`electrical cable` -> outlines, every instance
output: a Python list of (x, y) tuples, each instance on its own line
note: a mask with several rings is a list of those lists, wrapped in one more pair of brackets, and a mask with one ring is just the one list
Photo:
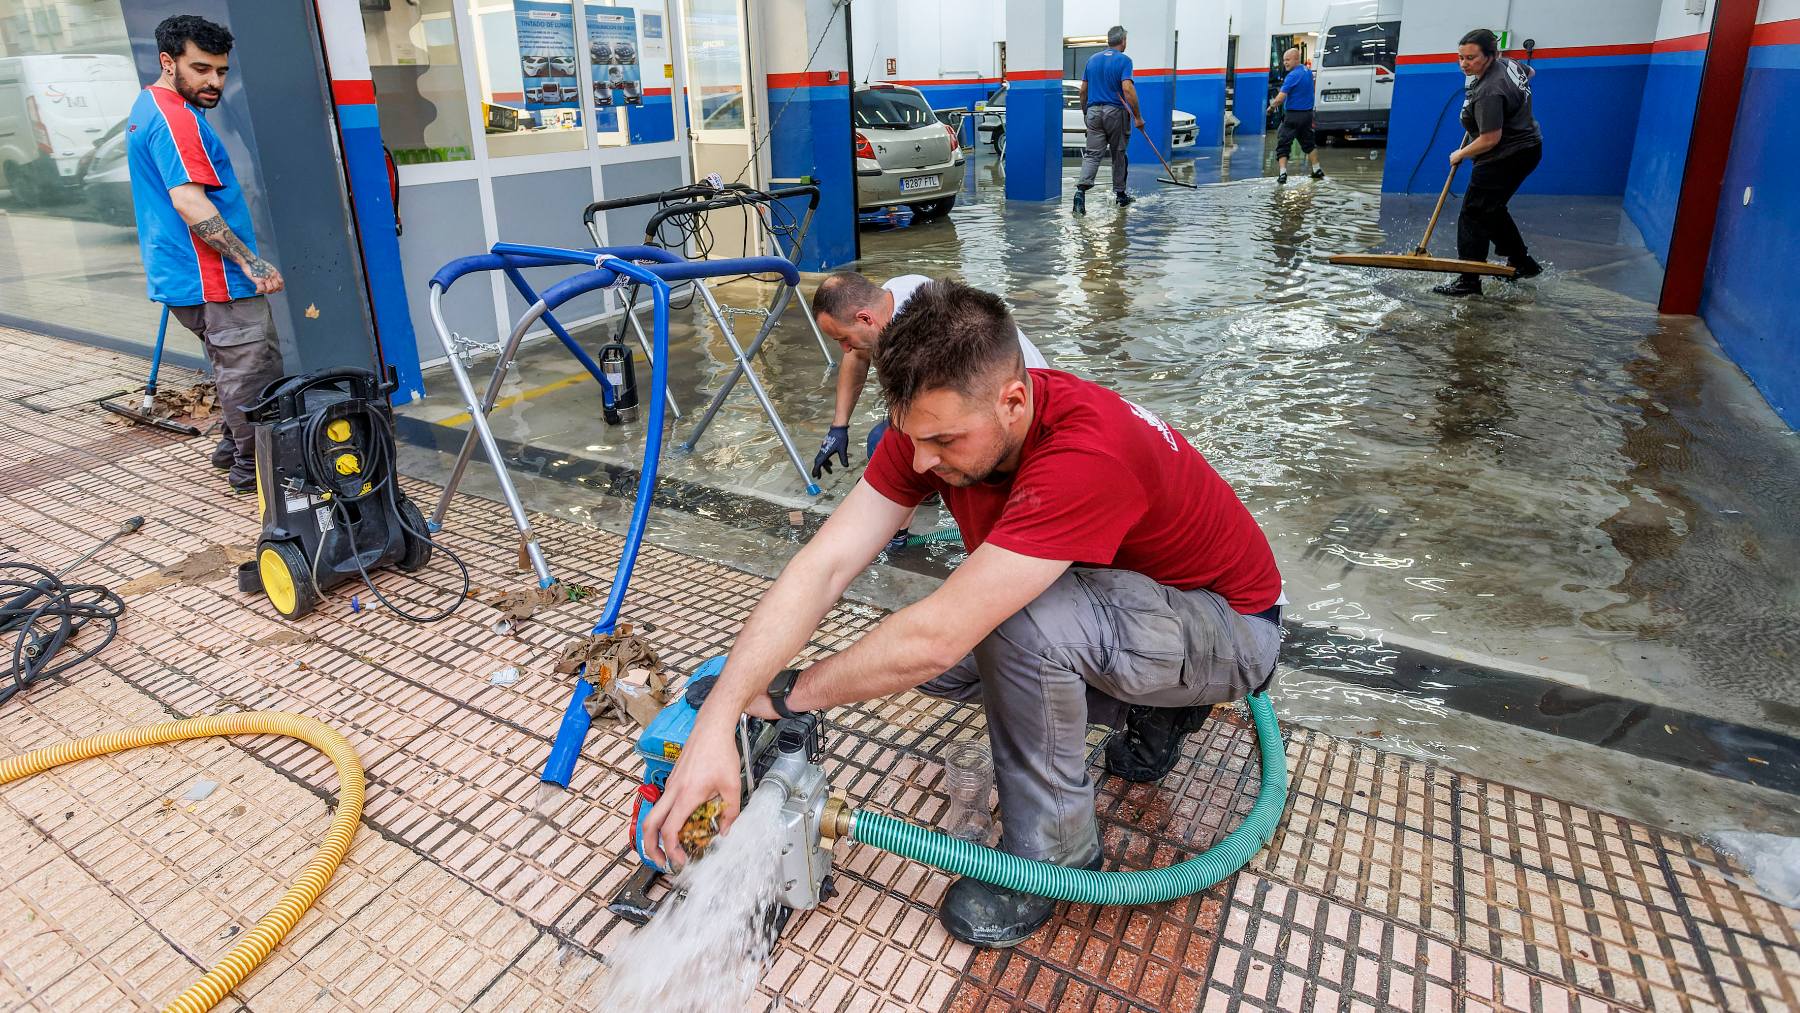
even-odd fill
[[(125, 606), (119, 595), (99, 584), (67, 584), (46, 568), (22, 561), (0, 560), (0, 634), (14, 637), (7, 673), (11, 683), (0, 686), (1, 704), (32, 683), (58, 675), (95, 656), (115, 638)], [(104, 625), (105, 633), (98, 641), (73, 650), (73, 656), (64, 653), (88, 624), (97, 622)]]
[[(754, 143), (749, 159), (731, 182), (741, 182), (745, 174), (754, 165), (762, 147), (772, 136), (788, 106), (791, 102), (797, 89), (790, 89), (788, 94), (772, 118), (768, 130)], [(801, 73), (802, 80), (809, 73), (818, 53), (831, 34), (831, 30), (839, 11), (849, 7), (853, 0), (844, 0), (833, 4), (832, 10), (818, 40), (814, 44)]]
[[(353, 410), (361, 413), (368, 421), (374, 435), (356, 476), (374, 474), (381, 476), (364, 488), (349, 492), (329, 475), (324, 457), (327, 444), (322, 438), (325, 425), (343, 415), (327, 418), (328, 412), (316, 412), (308, 421), (302, 436), (309, 453), (304, 455), (303, 466), (308, 482), (319, 488), (331, 490), (332, 515), (349, 544), (351, 557), (366, 587), (380, 604), (407, 620), (423, 624), (440, 621), (455, 613), (473, 591), (469, 568), (457, 553), (410, 526), (399, 508), (392, 450), (395, 438), (385, 413), (365, 402)], [(395, 519), (400, 529), (448, 556), (460, 571), (461, 589), (450, 606), (428, 615), (417, 615), (395, 604), (373, 583), (356, 542), (350, 507), (378, 495), (383, 496), (388, 515)], [(317, 593), (317, 551), (311, 578)]]

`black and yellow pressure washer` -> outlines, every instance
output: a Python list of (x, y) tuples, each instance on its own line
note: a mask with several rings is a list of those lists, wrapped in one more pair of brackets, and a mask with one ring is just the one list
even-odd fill
[(421, 511), (402, 493), (395, 475), (396, 451), (387, 397), (396, 385), (364, 369), (338, 368), (278, 379), (267, 386), (258, 402), (246, 408), (246, 416), (255, 426), (257, 496), (262, 529), (255, 560), (239, 567), (240, 590), (264, 593), (281, 617), (292, 620), (311, 613), (328, 589), (359, 577), (379, 601), (405, 618), (428, 623), (453, 613), (470, 591), (467, 568), (453, 552), (444, 551), (462, 571), (462, 592), (448, 608), (422, 616), (396, 606), (371, 581), (370, 572), (390, 565), (410, 574), (428, 566), (435, 546)]

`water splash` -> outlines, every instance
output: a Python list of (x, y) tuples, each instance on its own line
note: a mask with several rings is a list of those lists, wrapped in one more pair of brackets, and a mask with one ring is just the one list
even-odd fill
[(779, 800), (773, 795), (755, 795), (728, 832), (715, 840), (705, 858), (682, 869), (651, 922), (636, 931), (606, 958), (611, 969), (594, 1009), (681, 1011), (685, 1013), (737, 1013), (750, 1005), (774, 943), (770, 927), (779, 885), (774, 857), (780, 845)]

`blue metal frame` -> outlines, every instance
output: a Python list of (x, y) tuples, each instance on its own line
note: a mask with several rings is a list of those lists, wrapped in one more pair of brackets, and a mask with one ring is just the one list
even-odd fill
[[(744, 274), (779, 273), (790, 287), (798, 284), (799, 272), (788, 259), (768, 256), (688, 262), (670, 251), (644, 246), (573, 249), (505, 243), (495, 245), (488, 254), (461, 258), (443, 266), (429, 282), (441, 292), (466, 273), (502, 270), (533, 306), (519, 326), (527, 325), (535, 314), (551, 322), (553, 310), (579, 295), (628, 280), (649, 289), (653, 300), (651, 372), (644, 453), (625, 541), (601, 618), (591, 629), (595, 636), (614, 632), (646, 528), (654, 493), (666, 419), (670, 290), (675, 283)], [(542, 780), (567, 788), (592, 722), (584, 704), (595, 690), (581, 669), (543, 770)], [(538, 295), (524, 285), (518, 269), (554, 265), (587, 265), (594, 269), (559, 281)], [(598, 369), (556, 323), (551, 328), (604, 385)], [(497, 471), (505, 466), (495, 459)]]

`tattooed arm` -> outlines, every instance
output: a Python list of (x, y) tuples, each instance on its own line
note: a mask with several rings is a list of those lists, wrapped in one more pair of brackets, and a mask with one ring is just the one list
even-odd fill
[(204, 186), (198, 183), (186, 183), (169, 190), (173, 205), (195, 236), (225, 257), (237, 263), (255, 285), (259, 296), (280, 291), (286, 283), (275, 267), (256, 255), (228, 226), (206, 194)]

